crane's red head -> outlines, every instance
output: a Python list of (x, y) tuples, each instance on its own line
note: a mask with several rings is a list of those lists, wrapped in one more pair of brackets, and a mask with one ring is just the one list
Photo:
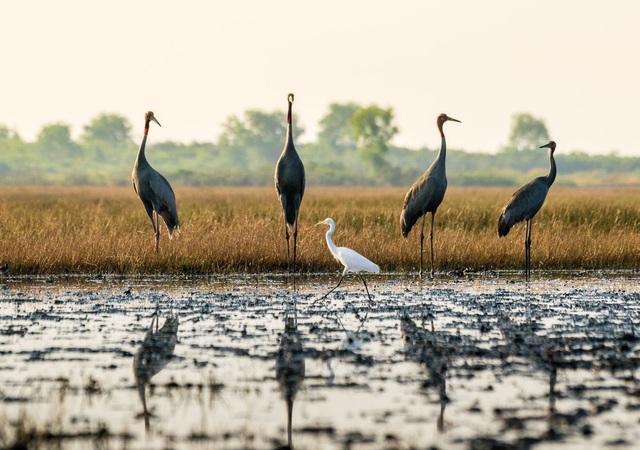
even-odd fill
[(287, 98), (288, 100), (288, 107), (287, 120), (287, 124), (291, 124), (292, 122), (292, 104), (294, 100), (294, 95), (293, 93), (289, 93)]
[(149, 121), (153, 121), (156, 123), (160, 126), (162, 125), (157, 121), (157, 120), (155, 117), (153, 112), (151, 111), (149, 111), (145, 113), (145, 122), (147, 125), (151, 122)]
[(146, 136), (148, 133), (150, 121), (154, 121), (156, 123), (160, 126), (162, 125), (157, 121), (152, 111), (149, 111), (145, 113), (145, 122), (144, 135)]
[(556, 148), (556, 144), (555, 141), (549, 141), (548, 143), (539, 147), (540, 148), (549, 148), (553, 154)]
[(437, 121), (437, 125), (440, 132), (441, 136), (443, 136), (442, 125), (447, 121), (453, 121), (461, 123), (462, 122), (458, 120), (448, 116), (443, 113), (438, 116)]

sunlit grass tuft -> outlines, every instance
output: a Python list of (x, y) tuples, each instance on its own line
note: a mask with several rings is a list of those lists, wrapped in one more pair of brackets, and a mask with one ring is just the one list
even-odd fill
[[(181, 225), (181, 231), (170, 242), (163, 227), (159, 254), (155, 254), (152, 228), (141, 204), (130, 188), (0, 188), (0, 264), (7, 263), (14, 274), (119, 273), (128, 274), (194, 274), (285, 271), (287, 267), (282, 218), (278, 201), (273, 188), (176, 188)], [(640, 189), (574, 189), (553, 187), (545, 205), (533, 222), (532, 267), (536, 269), (637, 269), (640, 250)], [(383, 271), (416, 271), (419, 259), (419, 222), (406, 241), (400, 236), (399, 217), (405, 188), (310, 187), (301, 208), (298, 247), (300, 271), (307, 272), (338, 270), (339, 266), (331, 257), (324, 241), (325, 226), (313, 226), (328, 216), (338, 224), (334, 240), (337, 245), (351, 247), (380, 265)], [(496, 226), (500, 209), (513, 192), (514, 188), (450, 188), (436, 216), (435, 237), (436, 270), (468, 269), (481, 270), (522, 270), (524, 256), (524, 225), (516, 225), (506, 238), (498, 239)], [(427, 243), (425, 260), (429, 258)]]

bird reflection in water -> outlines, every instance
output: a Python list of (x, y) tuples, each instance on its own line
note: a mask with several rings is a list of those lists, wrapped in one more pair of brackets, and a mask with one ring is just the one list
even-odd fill
[(287, 431), (288, 447), (293, 449), (292, 436), (292, 423), (293, 405), (296, 397), (303, 383), (305, 376), (305, 357), (301, 339), (301, 335), (297, 327), (297, 314), (296, 303), (287, 306), (284, 317), (284, 330), (280, 339), (279, 345), (276, 355), (276, 377), (282, 396), (285, 400), (287, 411)]
[(149, 422), (150, 414), (147, 407), (146, 398), (146, 385), (150, 383), (151, 378), (164, 369), (173, 356), (174, 351), (177, 339), (177, 334), (179, 322), (177, 315), (171, 315), (167, 317), (162, 327), (159, 328), (159, 315), (157, 312), (153, 318), (150, 326), (141, 345), (136, 352), (133, 363), (133, 370), (139, 395), (142, 403), (145, 422), (145, 429), (149, 431)]
[(334, 358), (341, 359), (345, 357), (350, 357), (363, 362), (366, 358), (360, 352), (364, 345), (371, 340), (371, 333), (362, 330), (369, 316), (371, 309), (371, 303), (366, 302), (364, 307), (355, 307), (353, 311), (356, 319), (359, 323), (355, 331), (346, 327), (338, 311), (332, 311), (333, 318), (344, 333), (344, 336), (337, 348), (324, 352), (323, 359), (325, 360), (328, 372), (327, 383), (333, 386), (336, 376), (333, 367), (333, 362)]
[(437, 429), (440, 433), (444, 431), (444, 416), (446, 405), (448, 401), (446, 390), (446, 378), (449, 360), (455, 351), (454, 344), (444, 339), (432, 330), (428, 331), (417, 326), (413, 320), (406, 316), (401, 319), (401, 329), (405, 346), (406, 355), (411, 359), (422, 365), (427, 369), (429, 377), (429, 384), (437, 388), (440, 402), (440, 413), (437, 422)]
[[(570, 414), (558, 415), (556, 408), (556, 394), (557, 375), (559, 369), (574, 369), (584, 364), (584, 360), (576, 361), (569, 361), (566, 355), (578, 353), (568, 347), (570, 340), (566, 340), (561, 337), (553, 337), (543, 334), (544, 330), (539, 324), (530, 322), (517, 323), (507, 319), (502, 322), (500, 328), (506, 342), (503, 358), (511, 357), (527, 359), (533, 363), (533, 368), (549, 375), (548, 407), (547, 420), (548, 429), (542, 437), (546, 439), (558, 439), (561, 427), (561, 421), (570, 422), (580, 418), (580, 410), (573, 418)], [(514, 423), (519, 424), (521, 419), (508, 418), (507, 426)], [(590, 366), (586, 364), (583, 368), (589, 370)]]

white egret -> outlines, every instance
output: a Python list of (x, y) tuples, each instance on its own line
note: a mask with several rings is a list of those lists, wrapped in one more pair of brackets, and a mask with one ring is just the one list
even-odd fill
[(336, 229), (335, 223), (332, 218), (327, 218), (323, 221), (315, 225), (328, 225), (329, 229), (326, 233), (326, 239), (328, 247), (334, 258), (344, 266), (344, 269), (339, 280), (338, 284), (318, 300), (324, 299), (332, 292), (339, 287), (345, 276), (350, 272), (356, 273), (363, 282), (366, 291), (370, 301), (372, 300), (365, 280), (361, 274), (363, 272), (380, 273), (380, 267), (354, 250), (344, 247), (336, 247), (332, 240), (332, 236)]

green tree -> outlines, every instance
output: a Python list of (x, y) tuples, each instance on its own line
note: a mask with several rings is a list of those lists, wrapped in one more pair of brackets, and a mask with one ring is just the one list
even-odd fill
[(509, 136), (508, 145), (501, 150), (511, 152), (517, 152), (535, 149), (549, 141), (549, 133), (543, 120), (535, 117), (528, 113), (519, 113), (512, 116), (511, 132)]
[(38, 134), (36, 142), (36, 148), (44, 155), (55, 158), (65, 158), (78, 156), (81, 152), (81, 148), (72, 139), (69, 125), (62, 123), (54, 123), (43, 126)]
[(22, 140), (16, 131), (11, 129), (4, 125), (0, 124), (0, 141), (3, 141)]
[(385, 157), (389, 150), (389, 144), (391, 140), (397, 133), (398, 129), (393, 122), (394, 118), (392, 108), (383, 109), (375, 105), (361, 108), (356, 111), (348, 122), (353, 129), (358, 153), (361, 159), (373, 169), (374, 173), (380, 173), (381, 170), (388, 166)]
[(130, 135), (131, 130), (131, 126), (126, 118), (117, 114), (103, 113), (92, 119), (89, 124), (85, 126), (81, 139), (84, 142), (101, 141), (106, 143), (110, 143), (114, 145), (128, 145), (132, 143)]
[(320, 121), (320, 130), (318, 134), (318, 144), (324, 148), (332, 149), (336, 154), (342, 154), (348, 151), (352, 151), (356, 149), (356, 137), (354, 133), (354, 129), (350, 124), (350, 120), (361, 107), (354, 103), (349, 103), (343, 104), (333, 103), (329, 105), (329, 111), (324, 115)]
[[(283, 148), (286, 131), (285, 115), (280, 111), (270, 113), (256, 110), (247, 110), (241, 118), (234, 116), (229, 117), (223, 125), (223, 130), (217, 143), (218, 148), (227, 161), (233, 165), (254, 168), (275, 163)], [(294, 129), (294, 138), (300, 136), (304, 131), (297, 123), (297, 118), (294, 113), (293, 119)]]

